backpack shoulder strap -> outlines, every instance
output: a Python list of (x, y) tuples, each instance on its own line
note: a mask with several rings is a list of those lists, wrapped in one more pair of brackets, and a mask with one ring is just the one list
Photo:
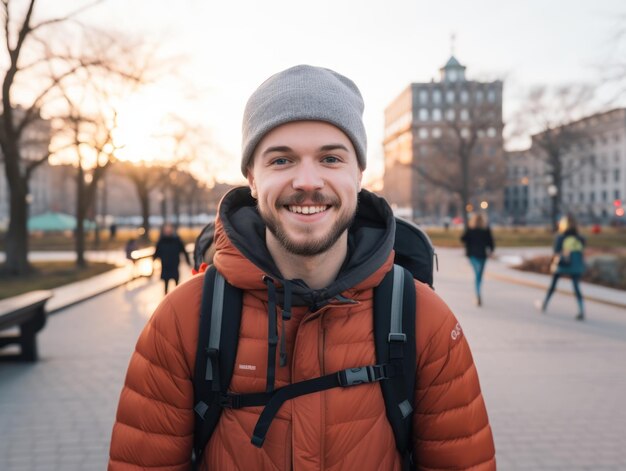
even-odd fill
[(194, 444), (192, 461), (198, 466), (204, 450), (221, 415), (220, 392), (226, 392), (232, 377), (237, 350), (243, 295), (242, 291), (229, 284), (213, 265), (205, 272), (200, 313), (199, 332), (193, 381), (195, 421), (194, 430)]
[(415, 341), (416, 303), (416, 293), (413, 276), (409, 271), (397, 264), (385, 277), (381, 283), (374, 291), (374, 329), (377, 363), (381, 364), (388, 363), (397, 365), (403, 373), (380, 383), (384, 398), (387, 417), (392, 427), (397, 448), (403, 457), (405, 470), (410, 466), (412, 446), (411, 439), (412, 424), (411, 415), (414, 408), (414, 388), (416, 376), (416, 348)]

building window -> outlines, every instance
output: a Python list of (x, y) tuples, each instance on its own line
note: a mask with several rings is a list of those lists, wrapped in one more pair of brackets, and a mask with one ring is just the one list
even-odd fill
[(464, 121), (467, 121), (469, 118), (469, 113), (467, 109), (462, 109), (460, 112), (460, 119)]
[(428, 91), (426, 90), (420, 90), (419, 95), (419, 100), (421, 104), (427, 104), (428, 102)]
[(453, 109), (448, 109), (446, 112), (446, 119), (449, 121), (454, 121), (455, 117), (455, 110)]
[(582, 203), (584, 202), (584, 194), (585, 193), (581, 192), (579, 194), (579, 202)]
[(424, 108), (421, 108), (419, 111), (419, 119), (422, 121), (428, 121), (429, 118), (428, 113), (428, 109)]
[(460, 93), (460, 101), (465, 104), (468, 103), (469, 99), (469, 95), (467, 91), (466, 90), (462, 90)]
[(482, 103), (484, 98), (484, 95), (482, 90), (478, 90), (477, 92), (476, 90), (475, 98), (477, 103)]
[(460, 133), (463, 138), (468, 139), (469, 139), (470, 135), (471, 135), (469, 129), (467, 128), (462, 128)]
[(454, 103), (455, 99), (455, 94), (453, 90), (448, 90), (446, 93), (446, 99), (447, 103)]
[(589, 195), (589, 199), (591, 203), (594, 203), (595, 201), (595, 193), (593, 192), (592, 191)]
[(441, 103), (441, 91), (437, 89), (433, 91), (433, 97), (432, 95), (433, 100), (433, 104), (434, 103), (438, 104)]
[(432, 136), (435, 138), (440, 138), (442, 134), (441, 129), (437, 127), (434, 127), (432, 131)]
[(432, 120), (435, 121), (441, 121), (442, 117), (442, 114), (440, 109), (438, 108), (436, 108), (432, 110)]
[(492, 138), (496, 137), (496, 132), (495, 128), (491, 127), (490, 126), (487, 130), (487, 136)]
[(487, 101), (492, 103), (496, 101), (496, 95), (495, 90), (490, 89), (487, 93)]
[(608, 195), (606, 190), (603, 190), (602, 193), (602, 202), (607, 202), (607, 199)]
[(619, 189), (615, 189), (617, 190), (614, 190), (614, 199), (618, 200), (622, 198), (620, 198), (620, 193)]
[(601, 177), (602, 183), (607, 183), (607, 173), (608, 172), (604, 171), (601, 173)]
[(419, 129), (418, 134), (420, 139), (427, 139), (428, 137), (428, 129), (423, 127)]
[(616, 182), (616, 183), (620, 181), (620, 169), (616, 168), (618, 169), (614, 169), (614, 182)]

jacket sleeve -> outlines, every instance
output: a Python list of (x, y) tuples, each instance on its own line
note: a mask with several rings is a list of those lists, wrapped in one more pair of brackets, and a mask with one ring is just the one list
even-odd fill
[(183, 345), (180, 325), (169, 297), (166, 297), (155, 312), (141, 334), (132, 355), (119, 401), (110, 447), (109, 471), (134, 471), (147, 468), (163, 471), (189, 470), (193, 436), (193, 399), (192, 372)]
[(492, 433), (479, 383), (478, 374), (464, 332), (454, 315), (440, 298), (425, 285), (417, 282), (417, 309), (416, 328), (417, 374), (415, 390), (415, 410), (413, 416), (413, 447), (416, 469), (423, 470), (457, 470), (488, 471), (495, 470), (495, 450)]

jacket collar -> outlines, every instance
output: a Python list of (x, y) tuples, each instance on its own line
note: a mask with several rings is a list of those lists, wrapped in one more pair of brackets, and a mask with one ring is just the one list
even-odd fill
[[(310, 289), (302, 280), (289, 280), (292, 290), (293, 304), (319, 307), (330, 302), (339, 295), (352, 298), (357, 292), (377, 286), (393, 263), (393, 247), (395, 228), (395, 220), (391, 209), (385, 200), (366, 190), (359, 192), (359, 202), (356, 217), (349, 231), (349, 253), (335, 281), (325, 288), (317, 290)], [(264, 296), (267, 287), (263, 277), (268, 276), (277, 283), (279, 302), (281, 302), (281, 287), (286, 283), (271, 257), (265, 245), (265, 226), (256, 208), (256, 202), (252, 197), (248, 187), (238, 187), (226, 194), (220, 203), (215, 226), (216, 253), (214, 257), (214, 264), (230, 283), (242, 289), (260, 291), (259, 296)]]

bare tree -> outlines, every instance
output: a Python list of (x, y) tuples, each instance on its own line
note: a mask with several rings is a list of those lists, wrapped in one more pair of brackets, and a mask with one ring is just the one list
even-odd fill
[(160, 165), (150, 165), (145, 162), (138, 163), (120, 162), (124, 167), (124, 173), (126, 177), (130, 179), (135, 189), (141, 208), (143, 234), (142, 239), (146, 242), (150, 241), (149, 235), (151, 227), (150, 222), (151, 204), (151, 194), (159, 189), (167, 179), (170, 169)]
[[(29, 190), (29, 181), (35, 169), (48, 160), (49, 154), (47, 146), (43, 146), (39, 156), (26, 159), (20, 143), (26, 131), (40, 115), (41, 110), (49, 107), (50, 115), (54, 115), (53, 111), (60, 87), (72, 80), (82, 71), (93, 69), (112, 70), (112, 63), (108, 62), (109, 57), (100, 55), (92, 56), (76, 50), (75, 46), (59, 48), (53, 45), (62, 43), (52, 40), (51, 34), (70, 26), (77, 26), (79, 31), (85, 31), (86, 27), (77, 21), (77, 17), (83, 12), (102, 2), (102, 0), (91, 1), (62, 16), (36, 21), (33, 17), (37, 0), (30, 0), (26, 3), (8, 0), (2, 0), (0, 13), (3, 22), (6, 50), (7, 67), (4, 71), (2, 85), (2, 119), (0, 133), (0, 147), (3, 155), (10, 196), (10, 219), (6, 242), (6, 261), (2, 271), (12, 275), (23, 275), (32, 271), (28, 262), (27, 197)], [(22, 16), (14, 17), (19, 7), (27, 6)], [(90, 34), (102, 34), (91, 29)], [(63, 29), (67, 37), (72, 34)], [(23, 111), (16, 113), (20, 107)]]
[(469, 223), (468, 209), (474, 197), (502, 190), (503, 164), (500, 154), (495, 147), (501, 141), (495, 138), (501, 131), (498, 116), (493, 106), (477, 106), (464, 110), (468, 114), (461, 116), (451, 109), (452, 113), (448, 114), (439, 135), (432, 136), (431, 152), (412, 165), (427, 182), (456, 196), (460, 204), (465, 226)]
[(589, 112), (593, 96), (593, 89), (587, 85), (575, 84), (577, 85), (565, 85), (552, 88), (545, 86), (534, 87), (529, 93), (524, 105), (520, 108), (516, 120), (516, 127), (532, 134), (531, 157), (540, 161), (539, 174), (533, 176), (545, 182), (550, 199), (550, 217), (553, 230), (556, 230), (558, 216), (562, 209), (563, 183), (579, 173), (583, 167), (594, 164), (590, 156), (584, 155), (572, 165), (566, 165), (566, 161), (572, 162), (572, 152), (578, 149), (583, 149), (589, 144), (590, 138), (588, 128), (581, 122), (576, 121)]

